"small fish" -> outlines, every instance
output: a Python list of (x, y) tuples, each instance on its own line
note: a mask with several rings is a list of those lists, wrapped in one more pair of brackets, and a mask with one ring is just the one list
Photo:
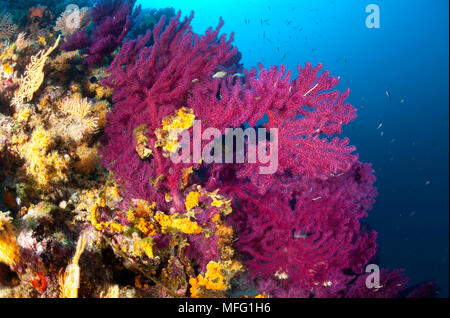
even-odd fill
[(347, 58), (345, 55), (343, 59), (345, 64), (347, 64)]
[(393, 143), (396, 141), (396, 138), (392, 138), (394, 139), (391, 139), (390, 143), (392, 144)]
[(318, 83), (316, 84), (303, 95), (305, 97), (318, 86)]
[(412, 211), (409, 215), (411, 217), (415, 215), (416, 213), (416, 211)]
[(381, 130), (380, 136), (384, 136), (384, 132), (382, 131)]
[(235, 75), (234, 73), (232, 77), (244, 77), (244, 74), (242, 73), (235, 73)]
[(402, 98), (400, 101), (401, 104), (405, 102), (404, 98), (403, 100)]
[(425, 183), (425, 187), (426, 186), (430, 185), (430, 181), (426, 181)]
[(391, 93), (387, 90), (386, 89), (385, 93), (389, 100), (390, 102), (391, 98)]
[(312, 201), (314, 201), (318, 200), (322, 198), (320, 195), (319, 197), (313, 198)]
[(216, 73), (211, 77), (214, 78), (222, 78), (226, 76), (227, 74), (227, 72), (221, 71), (220, 71)]
[(302, 231), (298, 232), (294, 230), (293, 233), (293, 238), (300, 238), (304, 239), (308, 237), (309, 236), (307, 232)]
[(378, 130), (379, 129), (383, 126), (383, 123), (380, 123), (377, 127), (376, 129)]
[(286, 56), (286, 54), (285, 52), (281, 59), (282, 62), (285, 58)]

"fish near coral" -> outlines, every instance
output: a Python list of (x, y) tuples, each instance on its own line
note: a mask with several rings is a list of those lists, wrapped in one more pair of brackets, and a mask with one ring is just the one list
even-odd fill
[(4, 202), (10, 209), (15, 210), (17, 207), (17, 203), (15, 198), (12, 192), (6, 188), (4, 190), (3, 200)]

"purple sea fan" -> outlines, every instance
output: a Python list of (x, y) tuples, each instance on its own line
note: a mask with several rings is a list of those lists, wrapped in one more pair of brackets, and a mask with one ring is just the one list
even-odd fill
[(87, 56), (85, 62), (91, 66), (100, 62), (120, 45), (133, 24), (133, 19), (139, 11), (140, 7), (133, 13), (133, 8), (136, 0), (101, 0), (91, 11), (91, 19), (94, 25), (92, 35), (88, 35), (86, 30), (81, 30), (68, 37), (62, 47), (63, 50), (68, 51), (79, 49), (84, 49)]
[[(376, 233), (360, 222), (372, 205), (377, 192), (374, 186), (375, 178), (370, 164), (362, 164), (347, 138), (336, 137), (342, 132), (342, 126), (356, 117), (356, 110), (344, 100), (349, 96), (349, 89), (342, 93), (334, 89), (339, 80), (326, 71), (320, 74), (321, 65), (313, 67), (308, 63), (299, 72), (298, 79), (291, 79), (291, 73), (284, 68), (272, 67), (267, 70), (262, 67), (241, 73), (237, 61), (239, 54), (225, 34), (219, 37), (222, 20), (216, 29), (208, 29), (203, 37), (193, 33), (190, 24), (193, 15), (181, 21), (179, 13), (164, 29), (164, 17), (153, 29), (153, 42), (149, 41), (151, 32), (135, 40), (126, 41), (108, 69), (109, 77), (104, 80), (104, 84), (114, 89), (113, 98), (115, 105), (109, 115), (103, 139), (102, 164), (113, 172), (117, 181), (122, 184), (125, 199), (138, 198), (157, 202), (157, 209), (184, 214), (185, 210), (183, 189), (186, 185), (186, 168), (198, 167), (197, 162), (188, 164), (174, 164), (158, 144), (159, 138), (157, 131), (179, 112), (193, 111), (194, 118), (202, 120), (202, 126), (219, 128), (222, 134), (227, 127), (255, 126), (267, 117), (262, 127), (279, 129), (278, 169), (275, 174), (259, 175), (259, 165), (251, 164), (204, 165), (201, 172), (191, 178), (210, 192), (219, 189), (220, 193), (233, 200), (233, 212), (229, 218), (237, 236), (236, 247), (248, 270), (249, 278), (272, 296), (307, 297), (327, 297), (358, 294), (358, 287), (351, 288), (353, 281), (360, 281), (366, 266), (376, 254)], [(186, 252), (203, 270), (208, 261), (218, 257), (217, 236), (211, 238), (189, 237)], [(209, 218), (199, 213), (197, 220), (202, 227)], [(148, 156), (138, 153), (143, 145)], [(396, 289), (385, 295), (396, 295), (400, 289)], [(138, 144), (137, 129), (141, 140)], [(398, 281), (393, 275), (392, 282)], [(262, 281), (268, 282), (264, 288)]]
[(91, 39), (87, 33), (86, 30), (81, 30), (74, 33), (62, 44), (61, 49), (65, 51), (72, 51), (80, 49), (83, 49), (91, 45)]
[(364, 267), (376, 253), (376, 232), (364, 230), (359, 222), (373, 202), (376, 192), (373, 186), (374, 179), (370, 166), (357, 163), (347, 173), (335, 179), (325, 181), (303, 178), (301, 181), (302, 187), (295, 190), (292, 198), (284, 196), (274, 188), (261, 197), (255, 195), (258, 190), (252, 185), (242, 186), (240, 191), (234, 191), (235, 206), (231, 221), (235, 225), (238, 238), (237, 247), (243, 256), (251, 277), (260, 280), (275, 280), (280, 288), (286, 291), (293, 288), (298, 290), (297, 294), (306, 294), (318, 297), (328, 294), (331, 289), (337, 291), (344, 289), (352, 277), (344, 274), (345, 270), (360, 273), (364, 271)]
[(286, 72), (284, 66), (279, 69), (275, 66), (266, 71), (261, 65), (258, 73), (255, 68), (246, 73), (243, 82), (231, 76), (205, 85), (195, 87), (188, 103), (206, 124), (224, 130), (225, 127), (237, 127), (247, 122), (252, 128), (267, 115), (268, 120), (262, 125), (267, 129), (276, 128), (278, 133), (278, 149), (274, 141), (270, 141), (278, 155), (278, 166), (275, 174), (260, 174), (259, 165), (249, 164), (239, 166), (236, 170), (236, 177), (242, 180), (249, 180), (258, 186), (259, 192), (263, 193), (286, 175), (303, 176), (326, 179), (331, 175), (346, 172), (359, 157), (354, 153), (355, 147), (347, 145), (350, 141), (346, 138), (339, 139), (336, 135), (342, 133), (342, 126), (356, 117), (356, 109), (345, 101), (349, 93), (349, 89), (343, 93), (332, 89), (338, 84), (338, 78), (330, 76), (328, 70), (318, 75), (322, 65), (313, 68), (308, 62), (304, 68), (299, 67), (299, 77), (291, 81), (291, 71)]
[[(114, 171), (116, 177), (124, 186), (125, 196), (129, 198), (141, 198), (167, 206), (164, 199), (164, 192), (170, 193), (175, 208), (180, 212), (184, 209), (179, 190), (184, 164), (172, 164), (170, 159), (164, 157), (161, 148), (154, 147), (157, 138), (154, 132), (161, 127), (163, 118), (173, 114), (186, 104), (186, 100), (195, 86), (202, 85), (211, 80), (211, 76), (237, 55), (237, 51), (231, 44), (232, 36), (228, 40), (226, 35), (218, 36), (222, 21), (216, 29), (209, 28), (204, 36), (199, 36), (192, 32), (190, 25), (193, 15), (179, 22), (180, 12), (163, 31), (164, 16), (153, 30), (153, 45), (146, 47), (151, 33), (147, 32), (145, 37), (125, 42), (107, 71), (110, 75), (103, 83), (114, 89), (113, 98), (116, 107), (108, 114), (105, 132), (102, 163), (108, 168)], [(136, 139), (132, 132), (141, 125), (145, 125), (148, 142), (153, 151), (152, 157), (142, 160), (136, 152)]]

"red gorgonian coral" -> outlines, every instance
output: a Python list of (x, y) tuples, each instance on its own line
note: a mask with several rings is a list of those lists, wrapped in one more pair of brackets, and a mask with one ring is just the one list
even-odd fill
[[(108, 116), (108, 123), (105, 130), (106, 134), (103, 161), (106, 167), (114, 170), (116, 176), (123, 184), (128, 197), (136, 197), (158, 202), (161, 206), (166, 206), (164, 192), (170, 193), (178, 210), (183, 209), (183, 203), (180, 198), (179, 188), (183, 174), (183, 165), (174, 165), (169, 158), (163, 157), (163, 150), (154, 146), (158, 138), (154, 131), (162, 126), (163, 118), (173, 114), (177, 110), (186, 105), (186, 101), (193, 87), (202, 85), (211, 80), (211, 75), (218, 70), (224, 68), (237, 53), (236, 49), (231, 46), (232, 37), (228, 41), (225, 35), (217, 39), (222, 21), (216, 30), (209, 29), (204, 36), (199, 36), (192, 32), (190, 25), (193, 16), (179, 23), (180, 12), (162, 32), (164, 17), (153, 31), (154, 44), (149, 47), (144, 47), (151, 35), (149, 31), (145, 37), (125, 43), (107, 71), (112, 75), (103, 82), (114, 89), (113, 101), (117, 104)], [(143, 161), (136, 152), (137, 141), (132, 131), (145, 124), (146, 143), (153, 154)]]
[[(248, 270), (248, 277), (260, 291), (270, 296), (303, 297), (337, 297), (359, 295), (359, 287), (353, 284), (362, 280), (365, 267), (376, 254), (376, 233), (360, 222), (374, 202), (376, 194), (372, 165), (361, 163), (347, 138), (338, 138), (343, 126), (356, 117), (356, 108), (345, 102), (350, 90), (341, 93), (334, 89), (339, 80), (327, 71), (320, 73), (322, 65), (299, 67), (298, 77), (294, 80), (284, 66), (243, 70), (239, 64), (240, 53), (231, 44), (233, 37), (219, 36), (222, 20), (216, 30), (208, 29), (203, 37), (194, 33), (190, 25), (193, 15), (181, 21), (179, 12), (163, 31), (164, 16), (153, 30), (153, 43), (149, 45), (150, 31), (143, 37), (125, 42), (107, 71), (110, 75), (103, 83), (114, 89), (113, 100), (115, 105), (108, 117), (105, 131), (102, 162), (122, 185), (125, 198), (140, 198), (157, 203), (157, 208), (174, 213), (186, 213), (183, 190), (199, 184), (210, 191), (216, 190), (232, 199), (233, 212), (229, 219), (237, 234), (236, 247)], [(231, 127), (252, 127), (277, 128), (278, 135), (278, 170), (272, 174), (259, 174), (258, 165), (205, 163), (175, 164), (167, 156), (175, 141), (163, 133), (175, 122), (183, 129), (191, 130), (193, 118), (201, 120), (203, 128), (215, 127), (222, 132)], [(187, 253), (203, 270), (208, 260), (217, 258), (216, 240), (191, 237)], [(405, 287), (405, 280), (394, 275), (396, 283), (386, 285), (383, 295), (394, 296)], [(174, 200), (166, 200), (167, 193)]]

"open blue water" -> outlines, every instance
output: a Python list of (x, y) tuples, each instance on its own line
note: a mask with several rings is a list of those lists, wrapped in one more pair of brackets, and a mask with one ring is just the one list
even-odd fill
[[(235, 44), (242, 53), (244, 66), (250, 68), (260, 62), (265, 66), (285, 64), (289, 69), (296, 70), (296, 65), (310, 61), (314, 64), (322, 61), (324, 68), (341, 77), (340, 88), (351, 88), (350, 102), (358, 109), (358, 118), (345, 128), (345, 133), (357, 147), (361, 160), (373, 163), (376, 173), (379, 196), (367, 222), (379, 232), (380, 266), (390, 268), (406, 268), (412, 284), (431, 279), (437, 280), (441, 288), (441, 297), (448, 297), (449, 267), (449, 169), (449, 41), (449, 4), (447, 0), (426, 1), (422, 0), (325, 0), (229, 1), (137, 0), (142, 6), (156, 8), (173, 7), (187, 16), (192, 9), (196, 14), (192, 24), (195, 32), (203, 33), (209, 26), (216, 26), (221, 15), (225, 22), (223, 33), (235, 32)], [(380, 10), (380, 28), (367, 28), (365, 7), (372, 3), (377, 4)]]

